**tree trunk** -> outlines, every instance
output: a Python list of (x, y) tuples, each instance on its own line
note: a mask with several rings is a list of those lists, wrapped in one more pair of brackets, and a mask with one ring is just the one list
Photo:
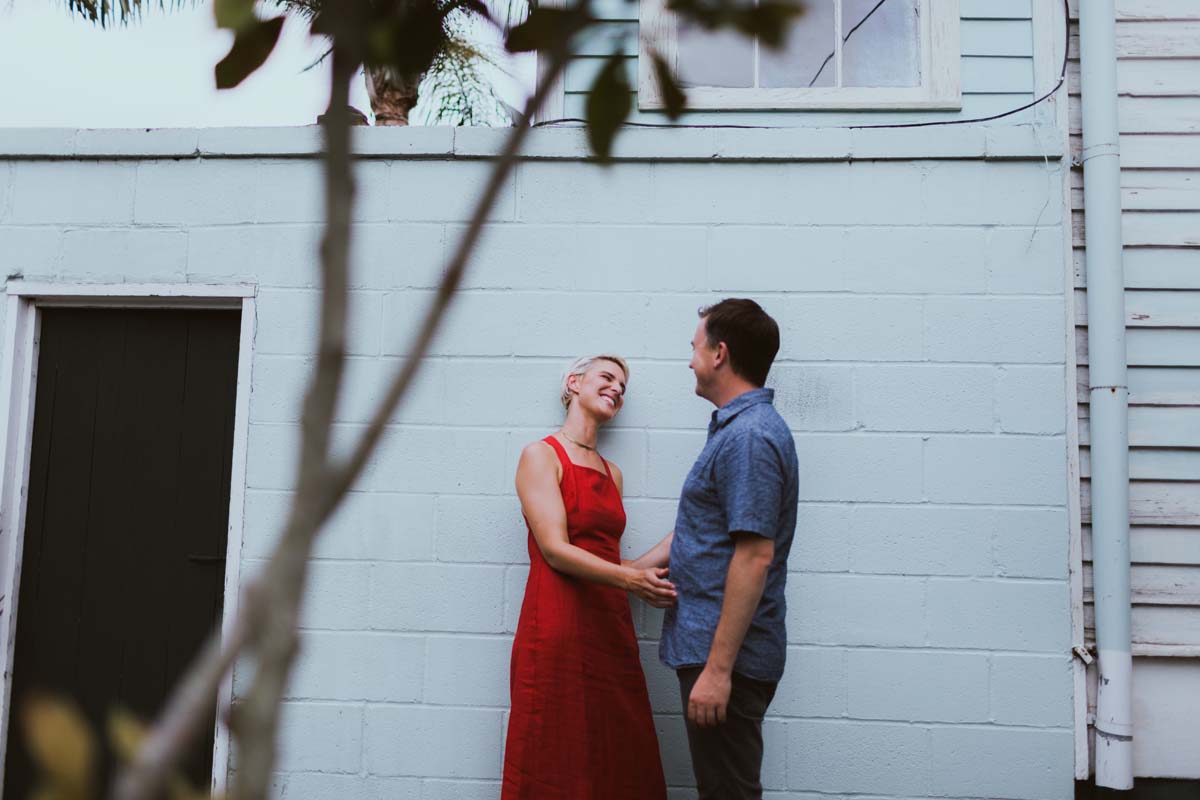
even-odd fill
[(423, 75), (404, 75), (390, 69), (369, 67), (364, 70), (368, 96), (375, 115), (375, 124), (387, 126), (405, 126), (409, 124), (409, 114), (418, 101), (418, 89)]
[(191, 667), (136, 756), (119, 777), (116, 800), (151, 800), (161, 794), (182, 754), (207, 719), (221, 682), (236, 658), (249, 650), (255, 666), (254, 683), (242, 697), (234, 723), (238, 737), (238, 765), (233, 796), (245, 800), (264, 800), (275, 763), (278, 718), (283, 691), (295, 657), (297, 611), (315, 536), (366, 467), (395, 411), (411, 385), (465, 273), (489, 215), (510, 176), (535, 114), (539, 112), (566, 64), (568, 54), (564, 43), (555, 49), (544, 81), (527, 101), (520, 122), (513, 128), (446, 266), (434, 299), (425, 312), (401, 368), (396, 371), (351, 454), (340, 462), (329, 455), (332, 414), (340, 388), (348, 280), (347, 271), (353, 191), (349, 129), (347, 125), (349, 76), (336, 58), (332, 80), (330, 119), (326, 123), (326, 235), (322, 247), (322, 301), (321, 334), (316, 373), (306, 399), (297, 492), (281, 539), (262, 574), (247, 585), (234, 626), (223, 641), (218, 630), (201, 657)]

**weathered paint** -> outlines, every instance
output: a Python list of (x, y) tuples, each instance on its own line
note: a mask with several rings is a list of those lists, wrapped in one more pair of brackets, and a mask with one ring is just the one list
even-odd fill
[[(1169, 667), (1157, 666), (1161, 660), (1135, 662), (1134, 755), (1137, 775), (1200, 778), (1200, 765), (1188, 740), (1193, 722), (1170, 707), (1200, 681), (1200, 597), (1195, 584), (1200, 557), (1196, 534), (1200, 521), (1200, 385), (1200, 315), (1200, 241), (1196, 237), (1200, 202), (1193, 168), (1200, 166), (1199, 85), (1194, 77), (1200, 72), (1200, 9), (1185, 0), (1117, 0), (1122, 176), (1130, 398), (1131, 546), (1134, 563), (1133, 639), (1135, 656), (1176, 656)], [(1075, 215), (1076, 261), (1083, 265), (1082, 215)], [(1088, 495), (1086, 438), (1081, 438), (1085, 505)], [(1083, 269), (1076, 269), (1077, 297), (1086, 291)], [(1089, 417), (1086, 394), (1079, 394), (1080, 418)], [(1080, 340), (1085, 337), (1085, 320), (1078, 316)], [(1080, 367), (1080, 381), (1087, 381), (1087, 369)], [(1090, 558), (1090, 544), (1085, 541), (1085, 557)]]

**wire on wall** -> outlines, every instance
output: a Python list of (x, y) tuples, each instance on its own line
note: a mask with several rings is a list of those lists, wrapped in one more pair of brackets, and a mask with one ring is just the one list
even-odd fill
[[(880, 124), (861, 124), (832, 126), (828, 127), (844, 129), (893, 129), (976, 124), (997, 120), (1020, 113), (1036, 106), (1054, 96), (1066, 83), (1067, 77), (1070, 25), (1069, 0), (1063, 0), (1064, 20), (1063, 57), (1058, 81), (1050, 90), (1033, 100), (1020, 106), (997, 114), (981, 117), (906, 123)], [(792, 126), (737, 124), (700, 124), (633, 122), (624, 122), (623, 126), (649, 128), (728, 129), (775, 129)], [(586, 123), (586, 119), (575, 117), (546, 120), (536, 123), (533, 128), (565, 123)]]

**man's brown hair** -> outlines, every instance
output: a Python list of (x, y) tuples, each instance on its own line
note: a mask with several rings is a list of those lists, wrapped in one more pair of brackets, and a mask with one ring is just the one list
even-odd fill
[(751, 299), (730, 298), (700, 309), (697, 314), (704, 320), (708, 345), (715, 348), (720, 342), (725, 342), (729, 353), (730, 365), (734, 373), (760, 388), (765, 384), (771, 366), (780, 346), (779, 328), (775, 320)]

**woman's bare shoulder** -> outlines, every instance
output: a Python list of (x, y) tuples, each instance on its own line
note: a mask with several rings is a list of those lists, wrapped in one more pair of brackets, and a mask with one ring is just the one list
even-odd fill
[(605, 459), (611, 473), (614, 482), (619, 492), (623, 495), (623, 474), (617, 463)]
[(526, 466), (540, 469), (548, 467), (557, 468), (558, 458), (552, 446), (542, 438), (526, 444), (521, 453), (519, 466)]

